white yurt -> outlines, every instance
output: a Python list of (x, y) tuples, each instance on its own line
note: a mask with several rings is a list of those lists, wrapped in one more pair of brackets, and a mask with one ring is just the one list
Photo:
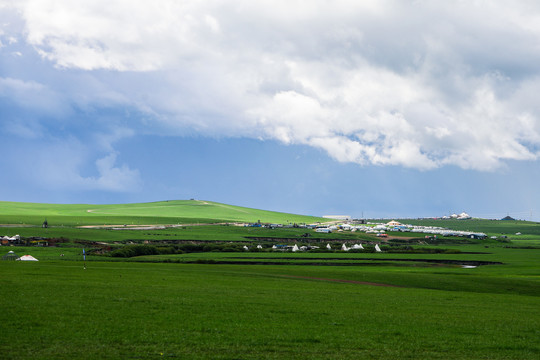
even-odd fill
[(37, 261), (39, 260), (30, 255), (24, 255), (16, 259), (18, 261)]

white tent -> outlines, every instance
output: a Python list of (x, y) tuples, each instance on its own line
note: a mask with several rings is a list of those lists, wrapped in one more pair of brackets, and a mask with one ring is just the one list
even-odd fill
[(362, 245), (363, 244), (354, 244), (352, 247), (352, 249), (364, 249)]
[(243, 246), (243, 249), (247, 251), (250, 249), (246, 246)]
[(15, 260), (20, 261), (38, 261), (37, 259), (30, 255), (24, 255), (22, 256)]
[(348, 249), (345, 243), (342, 245), (342, 251), (349, 251), (349, 247)]
[(257, 245), (257, 249), (262, 249), (262, 247), (259, 243), (259, 245)]
[(299, 249), (297, 245), (295, 244), (292, 249), (293, 252), (299, 251)]
[(327, 247), (328, 250), (331, 250), (332, 249), (329, 243), (328, 243), (326, 247)]
[(378, 244), (376, 244), (375, 247), (376, 252), (381, 252), (381, 250)]

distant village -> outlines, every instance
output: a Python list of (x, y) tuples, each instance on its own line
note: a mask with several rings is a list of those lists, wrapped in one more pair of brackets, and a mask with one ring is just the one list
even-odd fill
[[(360, 219), (354, 219), (348, 215), (327, 215), (322, 216), (330, 221), (326, 223), (306, 224), (261, 224), (260, 222), (249, 224), (243, 224), (243, 226), (260, 227), (275, 229), (280, 228), (304, 228), (313, 230), (318, 233), (354, 232), (363, 232), (367, 234), (373, 234), (378, 237), (383, 239), (388, 237), (388, 232), (406, 232), (426, 234), (426, 238), (437, 238), (437, 236), (447, 236), (465, 237), (473, 239), (486, 239), (487, 235), (481, 232), (477, 232), (457, 230), (452, 230), (445, 227), (411, 225), (407, 224), (403, 224), (398, 221), (394, 220), (387, 222), (370, 222)], [(274, 249), (295, 251), (310, 250), (310, 248), (285, 245), (274, 245)], [(449, 216), (445, 216), (436, 219), (452, 219), (463, 220), (472, 219), (469, 214), (464, 212), (460, 214), (453, 214)], [(347, 251), (353, 249), (363, 249), (362, 244), (356, 244), (349, 248), (343, 243), (342, 250)], [(331, 249), (329, 244), (327, 249)], [(380, 251), (377, 247), (375, 251)]]
[[(328, 219), (326, 223), (303, 224), (290, 223), (288, 224), (274, 224), (262, 223), (260, 220), (254, 223), (235, 223), (236, 226), (268, 228), (272, 229), (287, 228), (303, 228), (312, 230), (318, 233), (363, 232), (367, 234), (373, 234), (382, 241), (389, 237), (389, 233), (397, 232), (426, 234), (426, 238), (434, 239), (438, 236), (447, 237), (464, 237), (474, 239), (487, 239), (487, 234), (480, 232), (476, 232), (457, 230), (453, 230), (446, 227), (410, 225), (401, 223), (395, 220), (376, 222), (363, 219), (354, 219), (348, 215), (326, 215), (322, 217)], [(14, 245), (28, 245), (28, 239), (23, 239), (18, 235), (13, 236), (0, 236), (0, 244), (5, 246)], [(296, 245), (274, 245), (272, 249), (284, 251), (300, 251), (304, 250), (319, 249), (315, 246), (305, 246), (299, 247)], [(471, 215), (464, 213), (428, 219), (439, 219), (443, 220), (450, 219), (464, 220), (471, 219)], [(32, 238), (31, 244), (38, 246), (52, 246), (49, 243), (50, 239), (38, 238)], [(364, 249), (362, 244), (354, 244), (348, 247), (344, 243), (340, 249), (344, 251), (353, 250), (360, 250)], [(508, 216), (501, 220), (515, 220)], [(42, 227), (48, 227), (47, 221), (45, 221)], [(311, 235), (308, 233), (304, 233), (304, 238)], [(377, 244), (374, 251), (380, 251)], [(125, 224), (124, 227), (111, 229), (126, 229)], [(166, 228), (167, 226), (154, 227), (157, 228)], [(329, 243), (326, 247), (331, 250)], [(495, 235), (491, 239), (498, 239)], [(147, 229), (147, 227), (141, 227), (141, 229)], [(174, 227), (181, 225), (170, 225)]]
[[(243, 226), (260, 227), (276, 229), (277, 228), (304, 228), (313, 230), (318, 233), (363, 232), (369, 234), (373, 234), (382, 241), (387, 238), (389, 232), (406, 232), (426, 234), (426, 238), (435, 239), (439, 236), (450, 237), (448, 236), (465, 237), (473, 239), (483, 239), (487, 238), (486, 233), (454, 230), (442, 227), (428, 226), (423, 226), (403, 224), (395, 220), (387, 222), (366, 222), (365, 220), (353, 219), (347, 215), (326, 215), (322, 217), (329, 219), (329, 223), (303, 224), (261, 224), (260, 222), (249, 224), (243, 224)], [(312, 245), (300, 246), (296, 245), (273, 245), (271, 249), (279, 251), (290, 251), (294, 252), (301, 251), (316, 250), (321, 247)], [(354, 250), (364, 250), (363, 244), (359, 243), (348, 246), (344, 242), (339, 250), (345, 251)], [(466, 212), (458, 215), (446, 217), (448, 219), (458, 219), (463, 220), (471, 218)], [(379, 245), (375, 243), (374, 248), (375, 252), (381, 252)], [(327, 250), (336, 250), (329, 243), (325, 246)], [(248, 246), (244, 246), (244, 250), (248, 251), (250, 250)], [(258, 245), (257, 248), (262, 250), (262, 246)]]
[[(362, 219), (354, 219), (348, 215), (326, 215), (322, 217), (329, 219), (329, 223), (303, 224), (290, 224), (286, 225), (280, 224), (261, 224), (260, 222), (251, 224), (244, 224), (243, 226), (261, 227), (270, 228), (288, 228), (293, 227), (311, 229), (318, 233), (328, 233), (349, 231), (354, 232), (360, 231), (369, 234), (373, 234), (379, 237), (384, 238), (388, 237), (388, 232), (409, 232), (426, 234), (430, 237), (439, 235), (447, 237), (451, 236), (460, 237), (466, 237), (476, 239), (485, 239), (487, 235), (481, 232), (476, 232), (456, 230), (452, 230), (445, 227), (423, 226), (403, 224), (395, 220), (387, 222), (368, 222)], [(461, 220), (472, 219), (469, 214), (464, 212), (460, 214), (453, 214), (449, 216), (445, 216), (438, 219), (456, 219)]]

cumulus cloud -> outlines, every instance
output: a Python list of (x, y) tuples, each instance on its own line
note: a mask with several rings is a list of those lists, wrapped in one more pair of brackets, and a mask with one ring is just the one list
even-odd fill
[[(362, 164), (393, 165), (424, 169), (453, 165), (468, 169), (489, 170), (498, 168), (507, 160), (536, 160), (540, 155), (540, 108), (536, 96), (540, 90), (540, 49), (537, 44), (540, 33), (540, 6), (536, 1), (497, 2), (361, 1), (184, 1), (162, 0), (158, 2), (114, 0), (79, 1), (25, 0), (13, 5), (24, 28), (21, 38), (60, 71), (71, 70), (87, 72), (105, 93), (115, 94), (108, 99), (146, 114), (141, 126), (150, 131), (184, 134), (187, 130), (210, 136), (241, 136), (277, 140), (287, 144), (304, 144), (322, 149), (338, 161)], [(36, 86), (29, 82), (21, 84), (5, 78), (3, 86)], [(86, 93), (86, 102), (101, 101), (96, 93)], [(109, 157), (101, 166), (108, 175)]]
[(78, 190), (98, 190), (116, 192), (135, 192), (141, 189), (142, 183), (139, 171), (135, 169), (131, 169), (125, 164), (117, 165), (117, 153), (112, 152), (94, 162), (95, 175), (85, 175), (81, 173), (89, 156), (88, 151), (83, 144), (74, 143), (74, 140), (64, 143), (43, 146), (41, 154), (32, 153), (32, 159), (28, 162), (33, 164), (34, 169), (38, 169), (41, 177), (41, 185), (46, 188), (51, 189)]
[(103, 190), (116, 191), (135, 191), (141, 188), (141, 183), (139, 171), (130, 169), (127, 165), (116, 166), (117, 153), (111, 153), (106, 156), (96, 161), (96, 166), (100, 176), (82, 179), (92, 188), (95, 188)]

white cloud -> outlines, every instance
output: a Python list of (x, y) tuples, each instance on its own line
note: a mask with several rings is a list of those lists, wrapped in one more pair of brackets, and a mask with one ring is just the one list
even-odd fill
[[(148, 115), (144, 123), (149, 131), (165, 131), (170, 134), (192, 131), (211, 136), (244, 136), (273, 139), (289, 144), (304, 144), (322, 149), (338, 161), (429, 169), (450, 164), (469, 169), (490, 170), (500, 167), (506, 160), (535, 160), (540, 156), (540, 106), (536, 98), (540, 90), (540, 48), (536, 45), (540, 34), (540, 5), (533, 1), (499, 2), (305, 1), (183, 1), (163, 0), (155, 2), (116, 0), (87, 1), (27, 0), (14, 5), (24, 22), (26, 42), (60, 69), (85, 70), (97, 85), (65, 95), (77, 102), (103, 104), (103, 95), (110, 102), (136, 108)], [(132, 176), (129, 169), (104, 167), (106, 174), (119, 172)]]
[(141, 183), (139, 171), (130, 169), (127, 165), (115, 166), (117, 155), (116, 153), (111, 153), (106, 156), (96, 161), (96, 166), (100, 176), (93, 178), (86, 178), (82, 180), (92, 188), (94, 187), (102, 190), (128, 192), (140, 189)]
[(90, 151), (82, 144), (72, 139), (62, 143), (57, 143), (42, 146), (41, 151), (32, 153), (28, 162), (36, 172), (40, 174), (40, 186), (50, 189), (79, 190), (101, 190), (115, 192), (134, 192), (140, 190), (142, 183), (139, 171), (135, 169), (130, 169), (126, 164), (116, 165), (117, 153), (113, 152), (95, 161), (94, 168), (96, 175), (82, 175), (83, 168), (90, 168), (85, 163), (90, 155)]
[[(32, 80), (28, 81), (8, 77), (6, 78), (0, 77), (0, 99), (7, 98), (19, 106), (29, 110), (33, 110), (41, 113), (59, 115), (64, 114), (69, 111), (69, 106), (67, 106), (66, 101), (62, 94), (57, 93), (46, 85)], [(3, 118), (7, 117), (6, 113)]]

